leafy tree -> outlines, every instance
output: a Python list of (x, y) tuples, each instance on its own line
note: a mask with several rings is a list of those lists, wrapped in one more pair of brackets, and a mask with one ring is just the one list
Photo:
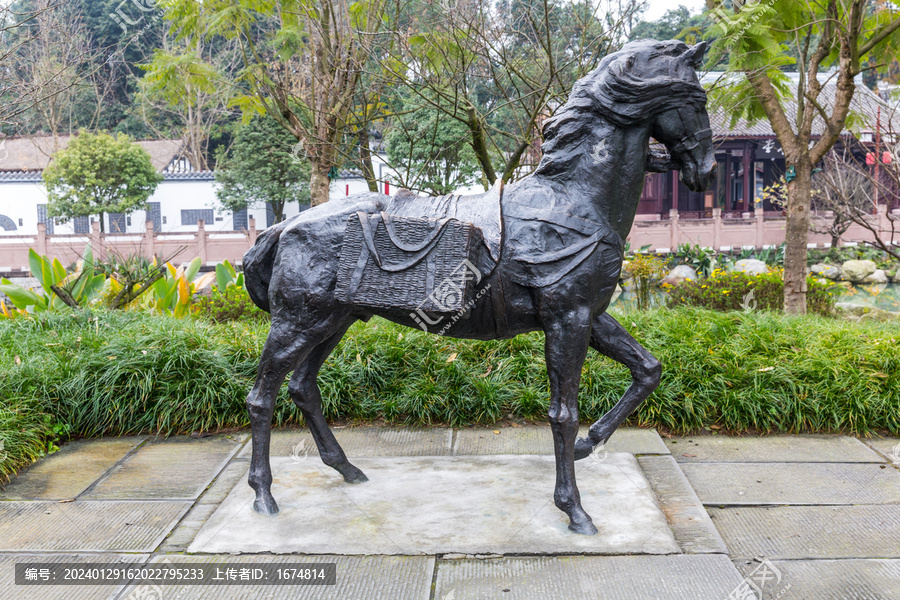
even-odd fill
[(479, 171), (477, 158), (468, 141), (468, 128), (458, 121), (446, 118), (438, 109), (427, 106), (399, 115), (393, 119), (392, 127), (386, 137), (386, 150), (390, 162), (402, 180), (398, 182), (404, 188), (425, 190), (435, 195), (447, 194), (458, 188), (475, 182)]
[[(787, 207), (784, 301), (785, 312), (806, 313), (806, 289), (807, 242), (810, 228), (811, 180), (814, 167), (827, 155), (847, 126), (852, 124), (850, 106), (855, 90), (854, 78), (861, 73), (865, 59), (888, 65), (896, 54), (899, 42), (900, 12), (895, 5), (873, 0), (764, 0), (734, 2), (730, 11), (722, 0), (706, 0), (710, 17), (717, 21), (710, 34), (719, 36), (709, 62), (716, 62), (724, 53), (728, 54), (727, 69), (733, 76), (714, 90), (713, 101), (731, 112), (734, 121), (743, 118), (751, 122), (765, 119), (769, 121), (784, 151), (787, 168)], [(816, 123), (823, 132), (818, 139), (813, 139), (813, 130)], [(796, 77), (792, 78), (785, 72), (796, 67)], [(830, 85), (834, 92), (822, 93)]]
[(264, 111), (294, 135), (302, 144), (311, 169), (310, 184), (311, 204), (321, 204), (329, 199), (330, 176), (338, 164), (350, 113), (369, 51), (384, 22), (384, 0), (293, 0), (282, 2), (251, 0), (171, 0), (166, 6), (166, 17), (171, 20), (173, 32), (194, 41), (214, 36), (236, 41), (241, 46), (243, 65), (238, 81), (249, 92), (235, 100), (248, 113)]
[(271, 205), (276, 221), (284, 220), (284, 208), (290, 201), (308, 205), (310, 199), (310, 169), (308, 160), (300, 158), (296, 138), (272, 118), (265, 116), (257, 116), (239, 130), (229, 153), (220, 152), (217, 162), (216, 180), (221, 186), (217, 191), (218, 200), (229, 210), (236, 211), (251, 207)]
[[(233, 72), (232, 65), (227, 64), (232, 53), (225, 48), (213, 54), (209, 48), (185, 48), (165, 42), (163, 49), (156, 50), (150, 62), (138, 66), (147, 73), (138, 83), (139, 93), (137, 102), (151, 127), (157, 130), (160, 135), (184, 137), (186, 144), (186, 152), (192, 165), (201, 170), (209, 170), (208, 147), (212, 132), (232, 118), (232, 110), (227, 106), (233, 95), (231, 80), (228, 73)], [(156, 129), (154, 122), (159, 120), (173, 123), (171, 128)], [(150, 118), (159, 115), (162, 119)]]
[(667, 11), (658, 21), (639, 21), (631, 31), (630, 40), (645, 39), (654, 39), (658, 40), (677, 39), (683, 40), (690, 45), (697, 43), (706, 32), (706, 20), (702, 14), (692, 15), (689, 9), (683, 5), (679, 5), (678, 7)]
[(67, 218), (100, 215), (101, 231), (105, 231), (104, 213), (126, 213), (138, 209), (146, 208), (147, 201), (163, 178), (152, 165), (150, 155), (123, 133), (114, 137), (105, 133), (88, 133), (83, 131), (71, 140), (67, 148), (54, 154), (50, 165), (42, 172), (49, 199), (48, 212), (50, 216)]
[(85, 122), (90, 119), (73, 118), (85, 104), (90, 105), (90, 94), (85, 85), (92, 74), (89, 67), (91, 56), (87, 38), (77, 12), (62, 2), (51, 0), (29, 0), (10, 3), (0, 1), (0, 128), (18, 133), (31, 133), (38, 129), (46, 129), (54, 132), (75, 122)]
[(434, 3), (407, 17), (408, 23), (391, 27), (395, 41), (381, 66), (402, 82), (404, 89), (420, 103), (429, 105), (468, 129), (469, 143), (478, 161), (486, 188), (498, 178), (508, 181), (526, 173), (521, 168), (540, 138), (539, 122), (552, 115), (554, 107), (562, 105), (576, 80), (594, 68), (601, 58), (625, 35), (626, 23), (642, 4), (633, 0), (623, 3), (624, 13), (602, 12), (604, 4), (583, 0), (568, 3), (561, 0), (505, 0), (496, 4), (487, 0), (461, 0), (457, 2)]

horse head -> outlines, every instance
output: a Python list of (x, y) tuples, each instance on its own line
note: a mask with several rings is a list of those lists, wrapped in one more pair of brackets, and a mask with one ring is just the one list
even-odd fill
[[(665, 145), (671, 156), (675, 166), (679, 171), (681, 180), (691, 191), (704, 191), (711, 185), (716, 176), (717, 165), (715, 161), (711, 130), (705, 100), (701, 101), (692, 96), (679, 106), (672, 107), (659, 113), (652, 124), (652, 136)], [(676, 59), (675, 64), (691, 72), (701, 64), (707, 45), (705, 41), (688, 49)]]
[(705, 42), (692, 47), (675, 40), (664, 41), (640, 40), (625, 45), (621, 50), (605, 57), (597, 68), (576, 83), (566, 104), (544, 125), (543, 161), (536, 172), (552, 176), (568, 171), (576, 164), (584, 140), (603, 136), (603, 123), (608, 123), (620, 129), (643, 131), (665, 145), (672, 158), (672, 166), (680, 170), (682, 181), (693, 191), (705, 190), (713, 181), (716, 171), (712, 138), (706, 106), (707, 96), (699, 81), (696, 71), (703, 59), (707, 46)]

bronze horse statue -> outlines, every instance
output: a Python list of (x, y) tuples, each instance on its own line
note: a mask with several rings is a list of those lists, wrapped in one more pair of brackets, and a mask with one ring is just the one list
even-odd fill
[[(271, 313), (271, 328), (261, 356), (257, 377), (247, 400), (252, 429), (252, 459), (248, 483), (257, 493), (253, 509), (262, 514), (276, 514), (269, 457), (271, 423), (277, 392), (290, 371), (289, 395), (303, 414), (323, 460), (352, 484), (368, 481), (362, 471), (350, 463), (324, 419), (316, 374), (352, 323), (378, 316), (416, 329), (440, 322), (440, 334), (463, 339), (503, 339), (542, 329), (551, 397), (549, 411), (556, 461), (555, 505), (568, 515), (572, 532), (594, 534), (598, 531), (582, 506), (575, 479), (574, 461), (588, 456), (650, 395), (660, 382), (661, 364), (606, 312), (615, 290), (623, 260), (624, 241), (632, 227), (647, 170), (678, 169), (685, 185), (695, 191), (706, 190), (717, 172), (704, 92), (696, 75), (707, 44), (690, 47), (681, 42), (641, 40), (603, 58), (598, 68), (576, 83), (567, 102), (543, 126), (542, 159), (534, 174), (481, 195), (433, 198), (400, 193), (395, 196), (365, 193), (326, 202), (264, 231), (244, 258), (246, 285), (254, 303)], [(351, 224), (367, 235), (365, 242), (373, 253), (371, 227), (386, 227), (391, 235), (400, 237), (404, 217), (474, 225), (480, 255), (463, 275), (491, 293), (481, 293), (451, 320), (432, 312), (351, 299), (337, 276)], [(588, 437), (576, 440), (579, 424), (577, 399), (581, 372), (589, 347), (627, 367), (634, 380), (617, 405), (591, 426)], [(666, 146), (669, 156), (651, 153), (651, 137)], [(356, 283), (366, 272), (362, 261), (355, 271)]]

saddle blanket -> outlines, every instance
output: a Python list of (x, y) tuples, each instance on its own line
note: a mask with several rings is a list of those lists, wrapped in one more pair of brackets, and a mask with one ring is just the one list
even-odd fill
[(414, 311), (418, 309), (434, 313), (455, 313), (463, 310), (474, 294), (473, 290), (483, 276), (475, 265), (478, 261), (475, 254), (482, 243), (481, 231), (474, 225), (450, 218), (437, 220), (413, 217), (395, 217), (384, 212), (373, 214), (359, 212), (350, 217), (345, 231), (337, 277), (336, 297), (339, 301), (360, 306)]

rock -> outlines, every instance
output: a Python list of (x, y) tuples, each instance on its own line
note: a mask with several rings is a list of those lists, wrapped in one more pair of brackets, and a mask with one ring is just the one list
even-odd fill
[(875, 321), (879, 322), (900, 320), (900, 312), (887, 311), (874, 307), (851, 303), (839, 302), (835, 304), (835, 309), (840, 316), (853, 320), (864, 321)]
[(768, 267), (765, 262), (754, 259), (743, 259), (736, 262), (733, 270), (753, 275), (764, 274), (768, 272)]
[(838, 266), (827, 264), (820, 263), (813, 265), (810, 269), (811, 273), (832, 280), (836, 280), (840, 279), (841, 273), (841, 268)]
[(900, 312), (894, 312), (877, 309), (873, 309), (873, 310), (859, 317), (859, 321), (874, 321), (878, 322), (893, 321), (900, 319)]
[(880, 269), (876, 269), (872, 274), (863, 279), (862, 283), (869, 284), (884, 284), (888, 283), (888, 279), (885, 271)]
[(841, 276), (842, 280), (857, 283), (862, 282), (865, 278), (874, 273), (877, 269), (877, 265), (871, 260), (852, 260), (844, 263), (841, 269)]
[(674, 268), (662, 279), (661, 283), (671, 285), (681, 283), (686, 280), (696, 281), (698, 279), (698, 275), (695, 269), (687, 265), (679, 265)]
[(827, 269), (822, 273), (823, 276), (833, 281), (838, 281), (841, 277), (842, 271), (841, 266), (829, 265)]
[(858, 304), (843, 302), (839, 302), (835, 304), (835, 310), (843, 316), (848, 316), (861, 317), (878, 309), (868, 306)]

